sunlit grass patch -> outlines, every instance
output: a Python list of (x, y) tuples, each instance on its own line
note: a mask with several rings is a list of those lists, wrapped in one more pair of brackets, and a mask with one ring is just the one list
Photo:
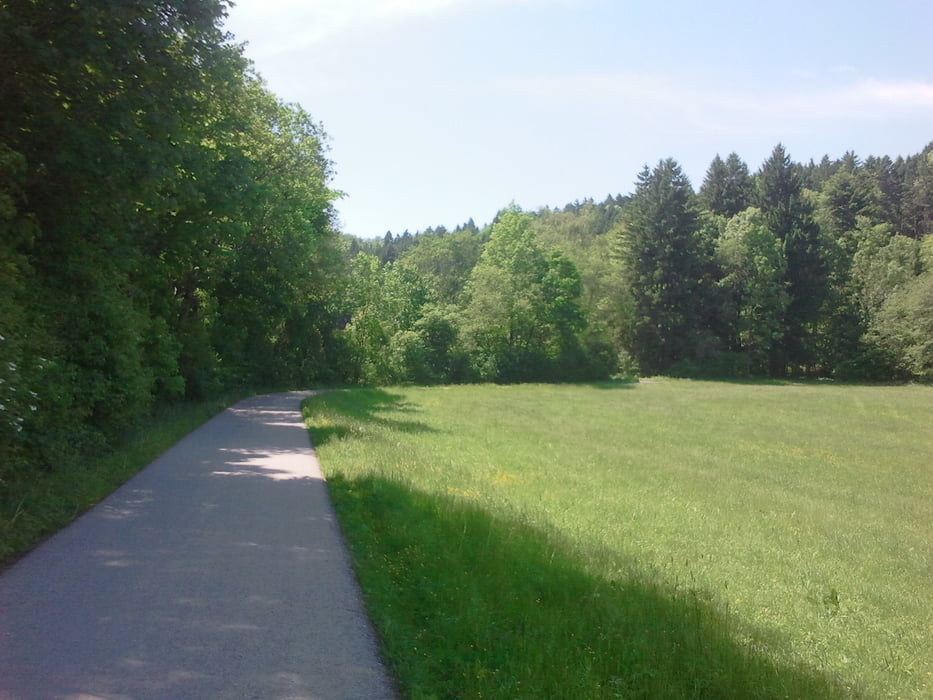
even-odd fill
[(559, 386), (496, 386), (362, 390), (317, 396), (306, 404), (306, 415), (389, 662), (409, 697), (917, 697), (933, 691), (932, 593), (933, 393), (928, 387), (847, 387), (802, 383), (745, 384), (664, 381), (651, 385)]

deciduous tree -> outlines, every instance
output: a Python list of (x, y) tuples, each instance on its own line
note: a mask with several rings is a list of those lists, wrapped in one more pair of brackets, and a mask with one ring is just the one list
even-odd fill
[(529, 216), (516, 207), (510, 207), (499, 214), (479, 262), (473, 271), (467, 286), (468, 301), (462, 316), (462, 334), (479, 374), (486, 379), (509, 380), (543, 379), (554, 372), (554, 364), (577, 347), (575, 334), (586, 325), (579, 305), (580, 279), (573, 264), (559, 252), (547, 253), (538, 245)]
[(757, 208), (750, 208), (731, 218), (717, 244), (717, 257), (724, 274), (719, 283), (728, 293), (728, 301), (734, 323), (734, 331), (738, 344), (747, 355), (749, 370), (754, 374), (767, 374), (771, 368), (771, 350), (784, 336), (784, 318), (789, 300), (786, 288), (786, 262), (780, 242), (768, 227), (762, 214)]

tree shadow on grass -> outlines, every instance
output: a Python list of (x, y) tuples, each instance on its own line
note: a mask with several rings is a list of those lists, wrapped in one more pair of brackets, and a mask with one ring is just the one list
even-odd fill
[(611, 577), (587, 571), (583, 561), (593, 561), (593, 552), (578, 557), (558, 538), (529, 525), (492, 516), (479, 505), (462, 498), (425, 494), (398, 482), (372, 477), (350, 480), (335, 475), (328, 484), (372, 618), (382, 638), (385, 656), (406, 697), (591, 698), (822, 698), (860, 697), (858, 692), (813, 669), (779, 660), (789, 641), (741, 627), (707, 592), (665, 584), (626, 561), (600, 570), (616, 570)]
[(393, 414), (404, 413), (418, 413), (417, 409), (405, 402), (403, 396), (381, 389), (364, 389), (335, 390), (316, 395), (302, 405), (302, 411), (307, 423), (313, 412), (333, 413), (346, 418), (346, 421), (322, 423), (318, 420), (312, 420), (310, 430), (314, 446), (320, 446), (326, 444), (332, 440), (346, 437), (354, 433), (354, 423), (366, 423), (385, 427), (409, 434), (437, 431), (419, 421), (408, 421), (386, 418), (380, 414), (390, 410)]

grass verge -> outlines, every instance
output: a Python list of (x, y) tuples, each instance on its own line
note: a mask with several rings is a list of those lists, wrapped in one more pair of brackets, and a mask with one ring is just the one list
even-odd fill
[(933, 528), (933, 391), (928, 387), (868, 387), (797, 383), (752, 384), (660, 380), (655, 384), (574, 386), (476, 386), (332, 392), (306, 402), (306, 417), (388, 662), (407, 698), (671, 697), (745, 698), (924, 697), (932, 693)]
[(182, 404), (160, 408), (147, 420), (142, 428), (130, 434), (113, 450), (97, 459), (84, 461), (81, 466), (51, 472), (30, 474), (28, 478), (4, 483), (0, 492), (0, 567), (6, 566), (40, 542), (44, 538), (65, 526), (84, 511), (93, 506), (183, 437), (241, 397), (237, 394), (203, 402)]

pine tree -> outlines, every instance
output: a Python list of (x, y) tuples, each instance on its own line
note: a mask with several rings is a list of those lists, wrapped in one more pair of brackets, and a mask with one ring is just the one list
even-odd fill
[(812, 207), (805, 197), (800, 176), (782, 145), (778, 144), (760, 170), (758, 177), (757, 203), (769, 228), (782, 243), (787, 267), (786, 283), (790, 299), (786, 317), (787, 331), (782, 344), (783, 356), (776, 354), (773, 372), (781, 374), (790, 366), (799, 369), (808, 369), (815, 361), (815, 328), (827, 290), (827, 272), (819, 227), (814, 223)]
[(687, 177), (674, 159), (665, 159), (652, 170), (646, 166), (639, 176), (635, 193), (624, 213), (619, 249), (634, 298), (635, 317), (630, 345), (643, 373), (663, 372), (679, 361), (696, 357), (697, 342), (702, 325), (707, 287), (707, 274), (710, 255), (699, 233), (700, 228), (694, 193)]
[(731, 218), (748, 207), (751, 201), (753, 189), (753, 183), (746, 164), (733, 151), (724, 162), (718, 154), (713, 160), (708, 170), (699, 194), (701, 203), (713, 213)]

